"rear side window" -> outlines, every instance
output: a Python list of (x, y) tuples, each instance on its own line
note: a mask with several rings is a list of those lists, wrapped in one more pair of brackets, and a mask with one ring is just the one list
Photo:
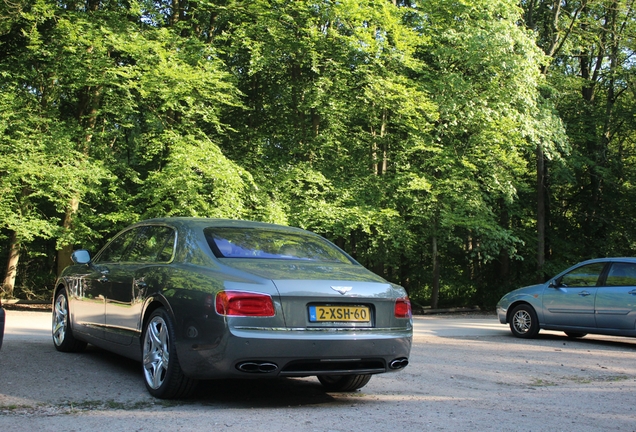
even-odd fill
[(608, 274), (605, 286), (636, 286), (636, 264), (632, 263), (613, 263)]
[(273, 229), (247, 228), (208, 228), (204, 230), (209, 246), (218, 258), (248, 258), (271, 259), (302, 260), (324, 262), (334, 262), (352, 264), (351, 260), (342, 252), (326, 240), (314, 235)]
[(97, 258), (96, 262), (168, 262), (172, 259), (176, 236), (175, 232), (172, 228), (164, 226), (142, 226), (126, 231), (115, 238), (108, 244)]
[(133, 247), (130, 248), (129, 252), (125, 255), (124, 260), (131, 262), (167, 262), (171, 260), (173, 254), (173, 250), (175, 242), (175, 233), (172, 228), (164, 226), (147, 226), (138, 235)]
[(120, 262), (129, 248), (133, 243), (138, 233), (139, 228), (126, 231), (117, 236), (109, 243), (106, 246), (102, 251), (100, 255), (96, 258), (95, 262)]

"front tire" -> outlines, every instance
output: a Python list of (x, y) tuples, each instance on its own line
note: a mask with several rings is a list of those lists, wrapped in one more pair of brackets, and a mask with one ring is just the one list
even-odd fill
[(340, 375), (338, 376), (326, 375), (324, 376), (317, 376), (318, 379), (323, 386), (327, 391), (338, 392), (349, 392), (357, 390), (365, 386), (371, 378), (371, 375)]
[(144, 380), (147, 389), (152, 396), (163, 399), (169, 399), (184, 398), (190, 395), (194, 389), (197, 381), (184, 375), (179, 363), (175, 346), (175, 333), (173, 321), (170, 316), (164, 308), (159, 308), (152, 313), (144, 329), (142, 352), (142, 361)]
[(514, 308), (510, 316), (510, 328), (513, 335), (519, 338), (532, 338), (536, 337), (539, 331), (539, 325), (536, 312), (535, 312), (534, 308), (527, 304), (521, 304)]
[(70, 320), (68, 298), (65, 289), (61, 289), (57, 294), (53, 307), (52, 320), (52, 336), (55, 348), (61, 352), (81, 352), (86, 348), (87, 344), (86, 342), (79, 340), (74, 337)]

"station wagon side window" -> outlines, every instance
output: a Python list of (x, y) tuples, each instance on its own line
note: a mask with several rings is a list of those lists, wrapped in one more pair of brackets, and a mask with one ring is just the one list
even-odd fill
[(593, 287), (597, 286), (598, 279), (606, 263), (600, 262), (602, 263), (594, 263), (585, 265), (577, 268), (562, 276), (559, 281), (559, 286), (574, 287)]
[(608, 286), (636, 286), (636, 263), (613, 263), (609, 271), (605, 285)]

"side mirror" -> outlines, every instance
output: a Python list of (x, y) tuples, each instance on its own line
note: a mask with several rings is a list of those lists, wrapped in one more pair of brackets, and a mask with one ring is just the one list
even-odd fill
[(76, 264), (88, 264), (91, 260), (90, 253), (86, 250), (81, 249), (74, 251), (71, 255), (71, 260)]
[(553, 288), (558, 288), (566, 286), (562, 283), (562, 278), (557, 278), (559, 279), (555, 279), (551, 280), (548, 286), (548, 287)]

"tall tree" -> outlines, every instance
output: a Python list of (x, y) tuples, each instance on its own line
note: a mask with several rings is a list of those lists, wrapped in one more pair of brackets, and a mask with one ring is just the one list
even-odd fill
[(619, 1), (582, 0), (573, 2), (539, 1), (522, 2), (526, 25), (536, 33), (538, 44), (553, 60), (543, 69), (553, 90), (547, 93), (554, 102), (566, 125), (572, 152), (568, 159), (557, 163), (546, 161), (546, 168), (551, 167), (550, 183), (548, 192), (550, 231), (546, 248), (560, 268), (582, 258), (612, 254), (631, 254), (630, 241), (634, 234), (632, 228), (625, 225), (625, 212), (633, 206), (624, 199), (632, 195), (626, 173), (633, 171), (628, 155), (632, 140), (634, 125), (630, 110), (634, 102), (633, 83), (629, 78), (632, 68), (634, 18), (633, 1)]
[[(440, 109), (440, 116), (433, 134), (432, 145), (417, 151), (417, 178), (412, 187), (420, 190), (421, 225), (417, 229), (430, 239), (433, 268), (433, 306), (437, 305), (438, 275), (446, 273), (439, 270), (440, 261), (445, 260), (448, 269), (461, 268), (480, 302), (490, 295), (485, 276), (494, 262), (501, 271), (507, 268), (506, 261), (519, 256), (525, 234), (512, 224), (513, 218), (527, 218), (528, 214), (519, 214), (516, 202), (527, 187), (525, 182), (529, 175), (529, 158), (535, 148), (551, 133), (558, 133), (558, 122), (544, 108), (539, 92), (542, 81), (539, 68), (543, 61), (543, 56), (526, 32), (516, 24), (522, 11), (511, 1), (484, 1), (458, 2), (442, 1), (418, 3), (422, 16), (420, 28), (430, 42), (419, 52), (428, 69), (422, 77)], [(490, 278), (506, 280), (510, 275), (498, 274)]]
[[(222, 72), (218, 59), (210, 46), (184, 36), (176, 23), (166, 24), (152, 18), (160, 15), (157, 4), (106, 2), (56, 2), (43, 0), (35, 2), (2, 3), (10, 18), (0, 26), (0, 67), (3, 102), (9, 110), (3, 110), (4, 135), (2, 155), (6, 169), (2, 184), (10, 198), (2, 211), (12, 215), (3, 225), (12, 251), (18, 251), (17, 245), (38, 237), (56, 237), (59, 248), (57, 259), (58, 271), (67, 264), (73, 245), (99, 242), (100, 237), (149, 212), (147, 202), (137, 199), (152, 188), (153, 175), (171, 160), (171, 144), (183, 137), (202, 135), (203, 127), (208, 143), (223, 133), (219, 111), (222, 106), (237, 103), (235, 88), (228, 74)], [(15, 276), (16, 254), (12, 252), (5, 278), (11, 284)], [(11, 159), (17, 149), (31, 162), (20, 164)], [(46, 168), (31, 177), (38, 164)], [(206, 157), (220, 157), (219, 151)], [(22, 171), (11, 171), (16, 164)]]

